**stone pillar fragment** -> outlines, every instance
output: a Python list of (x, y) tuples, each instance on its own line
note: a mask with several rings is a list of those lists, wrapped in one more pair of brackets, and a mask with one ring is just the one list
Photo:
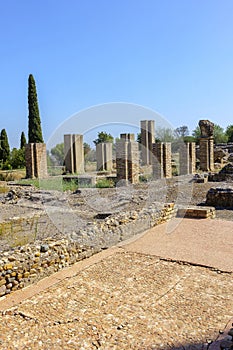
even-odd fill
[(25, 148), (26, 168), (26, 177), (29, 178), (45, 178), (48, 176), (47, 169), (47, 161), (46, 144), (42, 143), (28, 143), (30, 144), (26, 144)]
[(153, 148), (152, 146), (155, 141), (155, 131), (154, 120), (145, 120), (140, 122), (141, 126), (141, 135), (142, 155), (142, 164), (145, 165), (151, 165), (152, 163), (152, 156)]
[(195, 143), (193, 142), (189, 143), (189, 142), (185, 143), (182, 143), (179, 149), (179, 174), (182, 175), (191, 174), (195, 173), (196, 167), (196, 156)]
[(189, 172), (190, 174), (194, 174), (196, 171), (196, 143), (194, 142), (190, 142), (189, 145), (189, 155), (190, 159), (189, 166), (190, 164)]
[(84, 158), (83, 139), (83, 135), (75, 134), (66, 134), (68, 135), (64, 135), (64, 145), (65, 159), (65, 163), (66, 171), (73, 174), (74, 173), (83, 173), (84, 171)]
[(172, 166), (171, 161), (172, 159), (171, 144), (172, 143), (166, 142), (164, 143), (163, 144), (163, 163), (164, 177), (167, 178), (171, 178), (172, 176)]
[(152, 166), (153, 170), (153, 177), (156, 179), (160, 179), (164, 177), (163, 162), (163, 144), (161, 143), (154, 143), (153, 146), (153, 162)]
[(189, 153), (189, 143), (182, 143), (179, 148), (179, 173), (180, 175), (184, 175), (189, 174), (190, 165), (189, 164), (190, 160)]
[(112, 171), (112, 143), (108, 142), (104, 143), (100, 143), (96, 145), (96, 151), (97, 167), (97, 171)]
[(213, 137), (214, 133), (214, 124), (208, 120), (200, 120), (199, 122), (199, 126), (201, 131), (200, 144), (200, 169), (204, 171), (213, 171), (214, 169), (214, 141)]
[(153, 170), (153, 176), (155, 179), (159, 179), (164, 177), (168, 178), (172, 177), (172, 173), (171, 154), (171, 143), (154, 143), (153, 146), (153, 162), (152, 166)]
[(137, 183), (139, 179), (139, 155), (138, 142), (130, 141), (132, 139), (131, 134), (121, 134), (121, 139), (116, 144), (116, 159), (117, 177), (118, 181), (124, 180), (126, 184), (129, 182), (133, 184)]

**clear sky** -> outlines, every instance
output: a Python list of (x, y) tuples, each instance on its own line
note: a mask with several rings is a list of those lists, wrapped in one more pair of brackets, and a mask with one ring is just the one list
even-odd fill
[[(6, 129), (11, 147), (18, 147), (21, 131), (27, 135), (27, 94), (28, 74), (33, 73), (36, 83), (43, 131), (45, 142), (49, 139), (57, 127), (72, 115), (93, 105), (111, 102), (120, 102), (135, 103), (156, 111), (162, 115), (175, 127), (187, 125), (191, 132), (196, 126), (199, 119), (209, 119), (225, 127), (233, 122), (233, 0), (61, 0), (42, 0), (38, 1), (26, 0), (0, 0), (0, 30), (1, 34), (0, 49), (1, 71), (0, 98), (1, 128)], [(110, 122), (118, 122), (116, 115), (108, 117)], [(80, 123), (80, 130), (85, 128), (85, 117)], [(94, 125), (101, 123), (97, 115)], [(125, 115), (125, 122), (133, 123)], [(73, 133), (79, 133), (79, 124), (76, 129)], [(148, 115), (143, 119), (153, 119)]]

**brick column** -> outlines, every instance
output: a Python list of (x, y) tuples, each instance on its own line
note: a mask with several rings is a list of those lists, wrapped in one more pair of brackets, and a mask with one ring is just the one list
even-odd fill
[[(139, 157), (138, 142), (133, 141), (129, 141), (130, 137), (126, 136), (124, 136), (128, 134), (121, 134), (121, 140), (116, 143), (116, 159), (117, 177), (118, 181), (122, 180), (126, 180), (126, 184), (128, 181), (133, 184), (138, 182), (139, 178)], [(131, 135), (133, 134), (129, 134), (127, 135)]]
[(171, 151), (171, 143), (165, 142), (167, 143), (163, 143), (163, 162), (164, 176), (167, 178), (171, 178), (172, 176), (172, 169), (171, 158), (172, 160)]
[(209, 139), (207, 138), (200, 138), (200, 169), (204, 171), (208, 171), (210, 170), (209, 157)]
[(42, 143), (28, 143), (30, 144), (26, 144), (25, 148), (26, 168), (26, 177), (29, 178), (45, 178), (48, 176), (47, 169), (47, 161), (46, 144)]
[(194, 174), (196, 171), (196, 143), (194, 142), (190, 142), (189, 145), (189, 155), (190, 159), (189, 166), (190, 164), (189, 172), (190, 174)]

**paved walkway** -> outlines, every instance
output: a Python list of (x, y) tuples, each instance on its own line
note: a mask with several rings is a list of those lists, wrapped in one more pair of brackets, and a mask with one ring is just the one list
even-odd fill
[[(99, 349), (103, 350), (122, 349), (146, 350), (169, 349), (203, 349), (203, 343), (208, 339), (216, 340), (219, 331), (231, 326), (229, 321), (233, 314), (232, 283), (233, 222), (214, 220), (199, 220), (185, 219), (181, 221), (173, 220), (169, 225), (165, 224), (156, 227), (115, 247), (111, 248), (52, 275), (31, 286), (0, 299), (0, 346), (2, 350), (25, 349)], [(184, 265), (173, 261), (185, 261), (198, 266)], [(220, 271), (217, 273), (205, 267), (213, 267)]]
[(127, 251), (153, 255), (167, 259), (178, 261), (185, 261), (193, 264), (211, 267), (227, 272), (233, 272), (233, 221), (229, 221), (205, 219), (174, 219), (167, 224), (163, 224), (155, 227), (149, 230), (138, 239), (132, 239), (130, 243), (125, 243), (121, 244)]

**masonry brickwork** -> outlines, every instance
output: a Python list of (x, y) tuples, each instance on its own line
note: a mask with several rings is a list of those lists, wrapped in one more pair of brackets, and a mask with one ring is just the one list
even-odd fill
[(28, 143), (30, 144), (26, 144), (25, 148), (26, 170), (26, 177), (29, 178), (45, 178), (48, 176), (47, 169), (47, 161), (46, 144), (42, 143)]
[(139, 153), (138, 142), (134, 141), (133, 134), (121, 134), (121, 139), (116, 144), (116, 158), (117, 178), (118, 182), (121, 181), (125, 181), (126, 185), (129, 182), (133, 184), (137, 183), (139, 180)]
[(183, 143), (180, 145), (179, 152), (179, 174), (182, 175), (191, 174), (195, 173), (196, 167), (196, 160), (195, 143), (193, 142), (189, 143), (188, 141), (187, 143)]
[(171, 178), (172, 176), (172, 167), (171, 160), (172, 156), (171, 149), (171, 143), (154, 143), (153, 146), (152, 150), (153, 154), (152, 160), (153, 176), (155, 179), (159, 179), (164, 177), (167, 178)]
[(205, 138), (201, 137), (200, 140), (200, 169), (204, 171), (213, 171), (214, 169), (214, 141), (213, 137)]

